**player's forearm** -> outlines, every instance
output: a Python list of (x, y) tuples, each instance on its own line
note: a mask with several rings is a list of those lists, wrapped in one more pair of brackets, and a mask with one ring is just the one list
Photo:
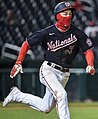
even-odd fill
[(92, 49), (89, 50), (84, 53), (85, 54), (86, 62), (87, 60), (87, 65), (95, 66), (94, 65), (94, 55)]
[(17, 59), (16, 64), (22, 64), (23, 61), (27, 53), (30, 48), (30, 47), (27, 40), (22, 44), (22, 45), (20, 49), (20, 51)]

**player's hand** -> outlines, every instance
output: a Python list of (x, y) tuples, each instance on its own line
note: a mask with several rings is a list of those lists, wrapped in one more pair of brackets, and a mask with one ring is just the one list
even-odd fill
[(89, 65), (86, 67), (86, 73), (91, 73), (89, 74), (94, 75), (95, 74), (95, 70), (93, 66)]
[(10, 75), (11, 78), (14, 78), (19, 72), (22, 73), (23, 73), (22, 65), (20, 64), (15, 64), (12, 69)]

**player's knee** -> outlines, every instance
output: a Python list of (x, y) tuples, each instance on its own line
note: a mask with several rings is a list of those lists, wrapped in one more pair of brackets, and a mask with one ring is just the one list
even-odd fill
[(51, 110), (50, 108), (46, 108), (42, 111), (46, 114), (47, 114), (52, 111)]
[(45, 113), (46, 114), (50, 113), (52, 111), (50, 110), (46, 110)]
[(52, 105), (50, 105), (46, 103), (44, 103), (41, 111), (47, 114), (50, 112), (51, 112), (52, 108)]

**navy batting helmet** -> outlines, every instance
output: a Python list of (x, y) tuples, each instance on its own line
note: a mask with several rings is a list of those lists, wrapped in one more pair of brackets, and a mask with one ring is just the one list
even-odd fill
[(75, 9), (71, 6), (69, 2), (61, 2), (57, 4), (54, 9), (54, 15), (55, 15), (65, 10), (66, 10), (70, 9), (72, 12), (72, 14)]

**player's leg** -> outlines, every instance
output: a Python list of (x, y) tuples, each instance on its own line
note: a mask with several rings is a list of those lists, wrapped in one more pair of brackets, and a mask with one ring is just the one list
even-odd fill
[(46, 82), (47, 84), (48, 82), (48, 86), (50, 86), (52, 92), (57, 102), (56, 104), (58, 115), (60, 119), (70, 119), (69, 111), (67, 99), (67, 93), (59, 81), (56, 81), (55, 79), (55, 81), (52, 79), (56, 77), (52, 75), (54, 74), (50, 74), (49, 77), (51, 78), (47, 78), (47, 76), (45, 76)]
[(41, 98), (37, 96), (36, 96), (26, 93), (21, 92), (17, 87), (13, 87), (12, 91), (10, 93), (7, 97), (7, 99), (6, 97), (3, 103), (3, 106), (5, 106), (10, 102), (15, 101), (16, 102), (20, 102), (28, 105), (32, 108), (37, 109), (35, 110), (41, 111), (47, 113), (51, 111), (54, 106), (55, 102), (53, 95), (49, 90), (50, 89), (46, 88), (46, 92), (43, 98)]
[(60, 119), (70, 119), (69, 111), (68, 106), (67, 98), (67, 94), (63, 86), (65, 86), (69, 77), (69, 73), (66, 73), (66, 76), (65, 73), (61, 73), (60, 71), (55, 70), (55, 69), (48, 66), (46, 66), (48, 65), (44, 63), (43, 67), (42, 65), (41, 73), (43, 74), (41, 74), (43, 78), (42, 83), (48, 87), (49, 87), (55, 98), (57, 102), (56, 104), (58, 113)]
[(46, 88), (46, 92), (43, 98), (41, 98), (37, 96), (32, 95), (27, 93), (21, 93), (21, 95), (17, 97), (16, 101), (19, 102), (21, 102), (29, 105), (30, 107), (35, 109), (39, 111), (47, 113), (51, 111), (54, 105), (54, 99), (53, 94), (48, 90), (50, 89)]
[[(58, 102), (56, 105), (57, 112), (59, 117), (60, 117), (60, 119), (70, 119), (70, 116), (68, 104), (67, 92), (66, 92), (66, 96), (65, 100), (66, 106), (66, 111), (67, 115), (66, 118), (65, 118), (62, 116), (60, 116), (60, 112), (62, 112), (62, 110), (60, 110), (60, 102), (58, 106)], [(60, 81), (63, 87), (65, 87), (69, 79), (70, 73), (68, 72), (60, 74), (62, 75), (62, 78), (60, 78)], [(65, 89), (63, 90), (67, 91)]]

